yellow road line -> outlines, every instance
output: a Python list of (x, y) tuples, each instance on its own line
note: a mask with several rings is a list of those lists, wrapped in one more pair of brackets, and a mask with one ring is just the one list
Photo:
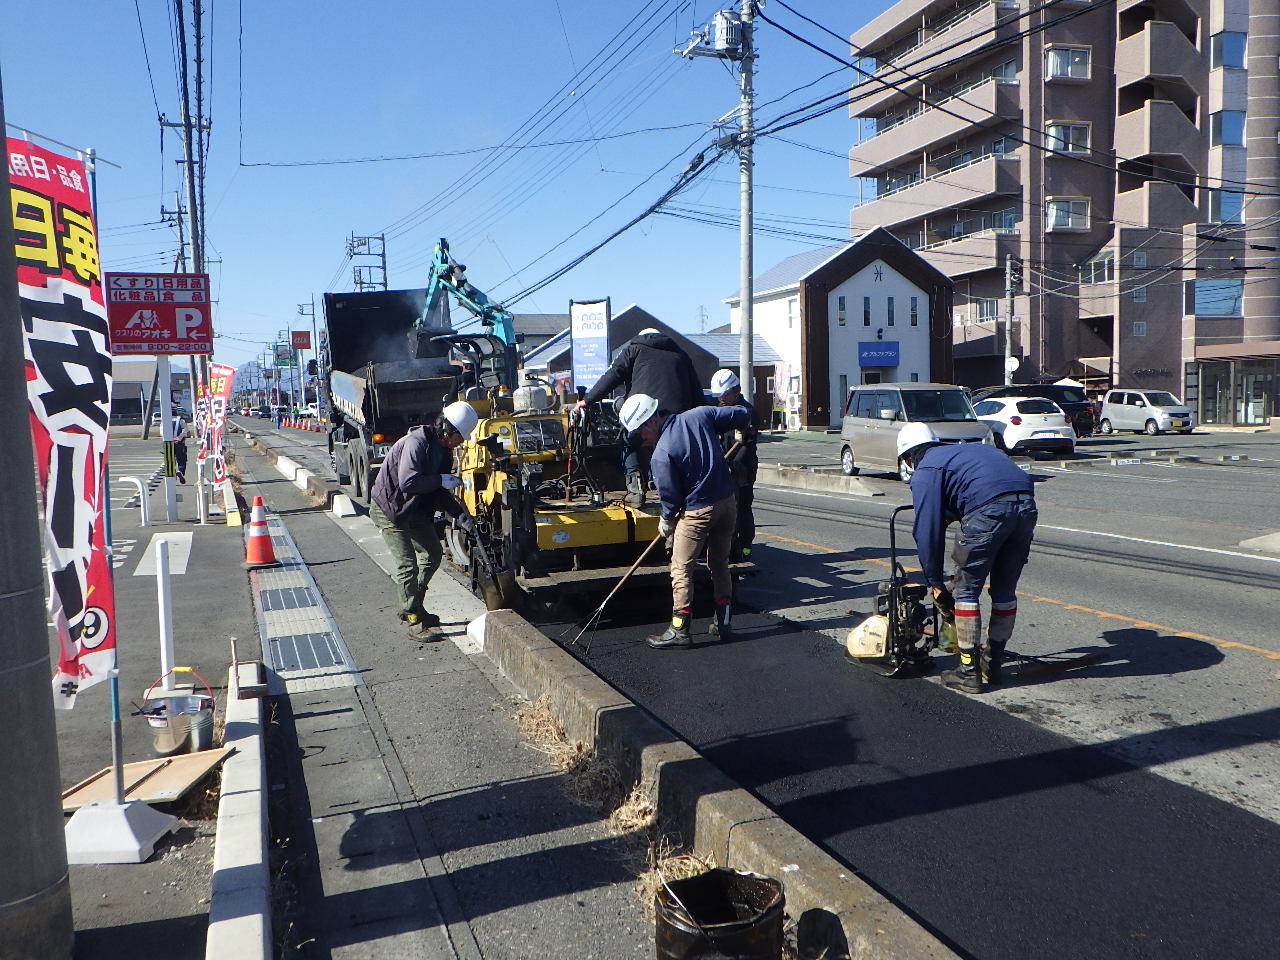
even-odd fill
[[(1204, 641), (1225, 649), (1239, 649), (1259, 654), (1268, 659), (1280, 661), (1280, 652), (1269, 650), (1245, 643), (1228, 640), (1194, 632), (1181, 630), (1165, 625), (1046, 597), (1032, 596), (1022, 592), (1018, 595), (1034, 602), (1054, 605), (1066, 610), (1090, 614), (1102, 619), (1119, 621), (1134, 627), (1154, 630), (1166, 634)], [(857, 554), (857, 550), (842, 551), (826, 546), (763, 532), (757, 532), (757, 536), (811, 549), (825, 554), (850, 553)], [(862, 562), (887, 567), (891, 566), (890, 561), (874, 558), (857, 558)], [(903, 565), (908, 572), (918, 572), (920, 568)]]

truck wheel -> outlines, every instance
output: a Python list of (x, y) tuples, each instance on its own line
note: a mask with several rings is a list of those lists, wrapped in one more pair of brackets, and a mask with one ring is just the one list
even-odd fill
[(342, 453), (334, 457), (336, 474), (338, 483), (345, 486), (351, 484), (351, 469), (349, 453), (344, 450)]

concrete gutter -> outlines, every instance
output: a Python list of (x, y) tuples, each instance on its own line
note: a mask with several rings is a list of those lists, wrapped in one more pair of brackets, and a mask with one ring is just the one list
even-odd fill
[(238, 671), (234, 666), (229, 673), (226, 699), (224, 745), (236, 748), (223, 764), (215, 843), (214, 865), (205, 956), (206, 960), (271, 960), (274, 952), (271, 928), (271, 893), (263, 721), (263, 702), (258, 696), (240, 700)]
[[(829, 931), (837, 924), (844, 938), (826, 935), (832, 956), (874, 957), (878, 960), (953, 960), (958, 956), (896, 906), (787, 823), (688, 744), (512, 610), (486, 612), (467, 632), (483, 645), (484, 653), (525, 697), (534, 700), (546, 694), (557, 719), (570, 741), (580, 741), (616, 765), (624, 780), (651, 784), (659, 820), (665, 831), (679, 836), (690, 848), (724, 866), (772, 875), (784, 882), (788, 911), (803, 928)], [(757, 482), (865, 496), (881, 495), (856, 478), (761, 464)], [(335, 481), (320, 479), (255, 438), (249, 440), (295, 485), (328, 506), (343, 493)]]

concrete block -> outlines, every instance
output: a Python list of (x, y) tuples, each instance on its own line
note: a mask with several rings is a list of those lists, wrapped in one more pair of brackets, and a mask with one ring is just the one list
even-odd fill
[(341, 518), (356, 516), (357, 512), (351, 499), (347, 494), (340, 494), (334, 495), (331, 507), (331, 512), (333, 516)]
[(876, 490), (857, 477), (849, 477), (816, 472), (812, 470), (784, 465), (760, 464), (757, 476), (758, 483), (809, 490), (832, 492), (864, 497), (883, 496), (883, 491)]

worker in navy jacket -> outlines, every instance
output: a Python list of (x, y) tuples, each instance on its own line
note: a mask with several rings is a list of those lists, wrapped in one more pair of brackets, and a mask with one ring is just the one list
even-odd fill
[(660, 408), (657, 399), (638, 393), (623, 403), (620, 418), (624, 427), (653, 449), (651, 465), (661, 507), (660, 532), (672, 542), (671, 572), (673, 593), (673, 615), (666, 632), (646, 640), (654, 648), (687, 647), (693, 642), (690, 628), (694, 563), (705, 546), (715, 599), (715, 615), (708, 633), (726, 640), (730, 635), (732, 584), (728, 563), (736, 524), (736, 483), (725, 460), (719, 437), (725, 431), (748, 429), (751, 414), (741, 406), (703, 406), (675, 415)]
[[(939, 441), (927, 423), (909, 423), (898, 433), (898, 456), (913, 467), (910, 483), (915, 515), (913, 532), (923, 575), (937, 604), (945, 611), (954, 606), (960, 665), (942, 676), (945, 684), (972, 693), (982, 692), (984, 683), (999, 684), (1006, 645), (1013, 632), (1017, 610), (1016, 589), (1031, 546), (1038, 515), (1031, 478), (993, 446), (974, 443), (946, 444)], [(947, 522), (959, 521), (953, 556), (956, 566), (953, 589), (948, 590), (943, 570)], [(985, 645), (981, 643), (982, 624), (979, 598), (988, 577), (993, 612)]]

